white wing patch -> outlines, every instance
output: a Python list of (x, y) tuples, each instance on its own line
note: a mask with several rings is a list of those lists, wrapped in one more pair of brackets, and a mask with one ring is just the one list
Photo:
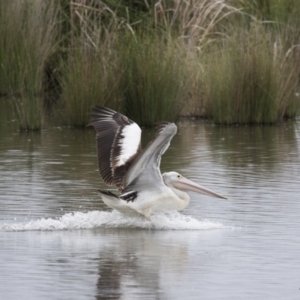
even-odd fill
[(128, 159), (130, 159), (138, 150), (141, 138), (141, 130), (139, 126), (135, 123), (128, 125), (126, 125), (119, 135), (124, 137), (119, 139), (118, 144), (120, 146), (121, 150), (119, 157), (117, 159), (116, 166), (118, 167), (124, 165)]

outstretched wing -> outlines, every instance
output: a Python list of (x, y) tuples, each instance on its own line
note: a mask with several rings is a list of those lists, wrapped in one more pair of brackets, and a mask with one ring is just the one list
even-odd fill
[(160, 165), (161, 157), (168, 148), (171, 140), (177, 131), (177, 127), (174, 123), (164, 122), (159, 122), (156, 128), (156, 136), (154, 140), (150, 142), (147, 146), (139, 155), (134, 161), (127, 172), (124, 178), (124, 184), (125, 190), (122, 191), (125, 193), (131, 190), (139, 190), (157, 188), (161, 185), (164, 185), (161, 174), (160, 169)]
[(123, 115), (105, 107), (95, 106), (91, 115), (94, 119), (87, 125), (94, 127), (96, 131), (97, 151), (99, 171), (104, 182), (109, 185), (113, 185), (122, 191), (123, 187), (122, 183), (124, 176), (132, 163), (141, 151), (141, 129), (137, 124)]

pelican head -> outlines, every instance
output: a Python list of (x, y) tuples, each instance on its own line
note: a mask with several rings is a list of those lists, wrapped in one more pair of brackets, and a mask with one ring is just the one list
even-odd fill
[(183, 191), (193, 191), (202, 194), (214, 197), (225, 199), (227, 199), (227, 198), (214, 192), (195, 183), (182, 176), (182, 175), (176, 172), (169, 172), (162, 174), (162, 175), (164, 182), (168, 187), (177, 189)]

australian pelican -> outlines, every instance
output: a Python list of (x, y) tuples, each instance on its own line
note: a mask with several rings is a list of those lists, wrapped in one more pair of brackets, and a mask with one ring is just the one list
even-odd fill
[(156, 136), (142, 151), (141, 144), (141, 129), (136, 123), (125, 116), (108, 108), (95, 106), (91, 115), (94, 119), (88, 124), (95, 128), (96, 132), (98, 163), (100, 174), (104, 182), (108, 185), (117, 187), (120, 192), (120, 196), (108, 191), (99, 191), (104, 203), (110, 207), (130, 216), (143, 216), (149, 219), (152, 213), (159, 211), (175, 210), (180, 211), (186, 208), (190, 201), (190, 196), (184, 191), (192, 191), (211, 196), (226, 199), (226, 198), (187, 179), (176, 172), (169, 172), (161, 174), (160, 169), (161, 156), (168, 148), (171, 140), (177, 131), (177, 127), (174, 123), (164, 122), (158, 123), (156, 127)]

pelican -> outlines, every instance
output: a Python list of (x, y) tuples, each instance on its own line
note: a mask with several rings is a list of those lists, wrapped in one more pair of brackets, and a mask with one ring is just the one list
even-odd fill
[(141, 129), (136, 123), (120, 113), (108, 108), (99, 106), (95, 106), (91, 115), (93, 119), (87, 126), (93, 126), (96, 131), (96, 138), (98, 165), (101, 178), (108, 186), (115, 186), (121, 194), (117, 195), (110, 191), (98, 191), (104, 203), (108, 206), (128, 216), (142, 216), (149, 220), (153, 213), (161, 211), (168, 211), (172, 210), (181, 211), (185, 209), (189, 204), (190, 198), (186, 191), (192, 191), (218, 198), (227, 199), (222, 196), (189, 180), (176, 172), (169, 172), (161, 174), (160, 169), (160, 165), (161, 157), (168, 148), (171, 140), (177, 131), (177, 127), (174, 123), (164, 122), (157, 123), (155, 137), (142, 151), (141, 144)]

